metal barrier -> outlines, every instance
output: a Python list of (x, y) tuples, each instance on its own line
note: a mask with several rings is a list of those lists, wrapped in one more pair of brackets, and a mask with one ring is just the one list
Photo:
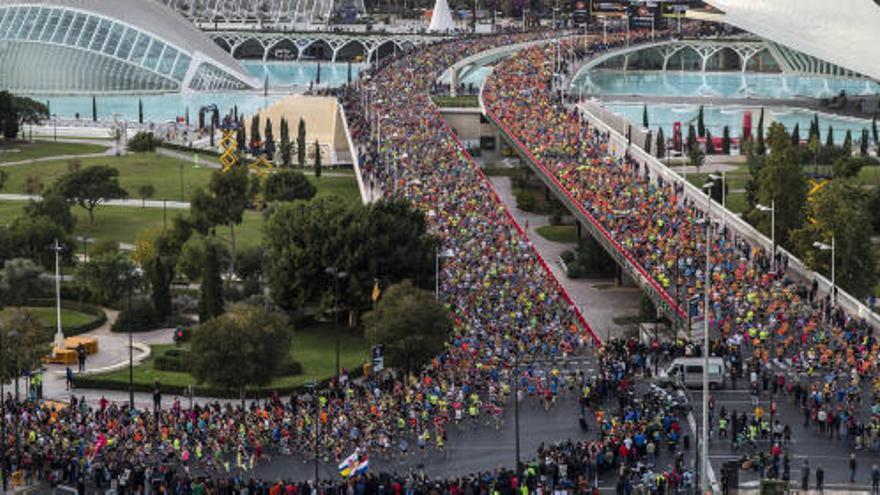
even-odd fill
[[(682, 183), (684, 187), (684, 196), (690, 198), (697, 207), (705, 204), (709, 201), (706, 195), (701, 189), (686, 181), (680, 175), (669, 168), (653, 155), (649, 154), (634, 139), (632, 145), (628, 145), (625, 132), (626, 126), (631, 125), (621, 116), (613, 113), (594, 101), (588, 101), (580, 104), (578, 108), (591, 123), (610, 134), (609, 149), (614, 149), (617, 155), (624, 152), (647, 168), (652, 178), (661, 177), (666, 181)], [(710, 217), (727, 225), (738, 234), (753, 244), (760, 246), (767, 251), (772, 251), (772, 241), (736, 214), (724, 208), (714, 200), (711, 200)], [(831, 289), (831, 282), (824, 276), (807, 268), (805, 264), (793, 254), (778, 245), (776, 250), (789, 258), (788, 270), (806, 282), (817, 281), (821, 293), (828, 294)], [(880, 316), (875, 312), (850, 294), (841, 290), (838, 285), (837, 290), (837, 304), (850, 315), (866, 319), (872, 326), (880, 328)]]

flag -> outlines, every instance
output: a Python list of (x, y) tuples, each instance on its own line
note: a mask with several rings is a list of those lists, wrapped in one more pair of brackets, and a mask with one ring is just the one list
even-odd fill
[(379, 282), (375, 280), (374, 286), (372, 292), (372, 300), (375, 304), (378, 300), (381, 296), (381, 290), (379, 286)]
[(369, 467), (369, 459), (365, 456), (358, 463), (353, 475), (360, 475), (366, 473)]
[(349, 456), (340, 463), (338, 467), (340, 476), (344, 477), (348, 477), (352, 475), (358, 465), (358, 456), (357, 451)]

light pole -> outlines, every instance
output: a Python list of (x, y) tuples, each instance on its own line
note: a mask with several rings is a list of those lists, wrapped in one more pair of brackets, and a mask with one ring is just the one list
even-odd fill
[(325, 268), (325, 273), (333, 277), (334, 289), (334, 306), (333, 310), (334, 318), (335, 347), (336, 359), (336, 372), (335, 376), (337, 383), (340, 375), (340, 340), (338, 324), (338, 316), (339, 310), (338, 306), (339, 292), (339, 280), (348, 276), (347, 272), (338, 270), (335, 266)]
[(435, 253), (435, 299), (439, 304), (439, 284), (440, 258), (449, 258), (453, 257), (455, 253), (452, 249), (447, 249), (441, 252), (438, 249)]
[(52, 114), (53, 120), (53, 135), (54, 141), (57, 141), (57, 114)]
[(830, 250), (831, 252), (831, 301), (832, 307), (836, 306), (836, 298), (835, 263), (835, 252), (836, 248), (835, 243), (835, 237), (832, 235), (831, 244), (829, 245), (818, 241), (813, 243), (813, 247), (823, 251)]
[(769, 207), (765, 205), (759, 204), (756, 205), (756, 209), (760, 211), (767, 212), (771, 212), (771, 242), (772, 246), (771, 253), (771, 266), (774, 272), (776, 268), (776, 260), (775, 223), (775, 199), (773, 199)]
[(704, 494), (709, 489), (708, 478), (708, 452), (709, 444), (708, 425), (709, 382), (708, 378), (709, 360), (709, 314), (711, 274), (710, 257), (711, 241), (710, 237), (711, 219), (710, 215), (711, 209), (711, 197), (708, 193), (714, 185), (711, 181), (702, 186), (707, 192), (707, 207), (705, 221), (705, 240), (706, 250), (704, 292), (704, 325), (703, 348), (702, 393), (702, 426), (700, 447), (701, 461), (701, 489)]
[(56, 238), (51, 249), (55, 252), (55, 273), (56, 305), (56, 331), (53, 342), (54, 348), (53, 353), (57, 350), (63, 349), (64, 343), (64, 337), (62, 328), (61, 307), (61, 286), (60, 263), (60, 253), (64, 249)]

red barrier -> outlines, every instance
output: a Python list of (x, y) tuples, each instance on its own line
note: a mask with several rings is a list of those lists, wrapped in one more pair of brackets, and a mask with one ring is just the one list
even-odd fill
[(585, 210), (580, 201), (575, 200), (568, 191), (557, 179), (555, 174), (550, 173), (547, 169), (531, 152), (510, 130), (506, 125), (502, 122), (487, 108), (485, 110), (488, 116), (496, 125), (500, 126), (505, 133), (527, 156), (530, 161), (537, 166), (578, 209), (582, 214), (625, 258), (648, 282), (652, 287), (669, 306), (673, 308), (680, 318), (686, 319), (686, 314), (680, 307), (668, 294), (665, 289), (659, 286), (640, 264), (630, 254), (628, 250), (624, 249), (590, 213)]

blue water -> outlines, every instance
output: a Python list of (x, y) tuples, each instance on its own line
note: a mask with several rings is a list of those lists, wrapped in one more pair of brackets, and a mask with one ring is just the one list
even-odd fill
[[(316, 80), (319, 64), (321, 73), (321, 86), (337, 87), (346, 83), (348, 78), (348, 63), (335, 63), (307, 61), (298, 62), (243, 62), (242, 66), (259, 81), (263, 82), (268, 74), (270, 87), (308, 86)], [(366, 68), (367, 64), (352, 64), (352, 78), (356, 79), (359, 73)]]
[[(734, 106), (704, 106), (704, 124), (714, 136), (722, 136), (724, 126), (728, 126), (732, 137), (740, 137), (742, 133), (742, 122), (745, 111), (752, 111), (753, 132), (759, 118), (761, 108), (753, 108)], [(661, 126), (665, 136), (671, 137), (674, 123), (681, 122), (684, 133), (690, 123), (696, 125), (699, 105), (683, 105), (657, 104), (647, 106), (650, 126), (654, 133)], [(829, 124), (833, 127), (835, 142), (842, 143), (847, 130), (852, 131), (854, 140), (859, 140), (862, 129), (870, 129), (872, 121), (868, 120), (836, 116), (819, 113), (819, 120), (821, 131), (821, 138), (824, 142)], [(776, 121), (782, 123), (790, 133), (795, 124), (799, 124), (802, 139), (806, 137), (814, 113), (798, 109), (784, 108), (767, 108), (765, 112), (765, 127)], [(604, 103), (609, 110), (622, 115), (634, 124), (642, 125), (643, 103), (612, 103)]]
[[(252, 92), (237, 91), (220, 93), (200, 93), (129, 96), (97, 96), (97, 111), (99, 120), (113, 120), (115, 115), (130, 121), (138, 120), (138, 101), (143, 100), (145, 122), (163, 123), (186, 117), (188, 108), (191, 122), (196, 124), (200, 107), (216, 104), (222, 115), (227, 113), (236, 105), (240, 114), (248, 115), (279, 100), (283, 96), (270, 94), (267, 98), (260, 91)], [(315, 80), (317, 72), (317, 62), (298, 62), (242, 63), (246, 70), (262, 82), (268, 73), (270, 88), (287, 87), (292, 89), (306, 87)], [(34, 95), (35, 99), (49, 102), (50, 111), (63, 119), (74, 119), (78, 113), (81, 119), (90, 121), (92, 113), (92, 96), (44, 96)], [(321, 63), (321, 87), (337, 87), (347, 82), (348, 68), (347, 63)], [(360, 71), (365, 68), (365, 64), (352, 64), (352, 77), (356, 78)]]
[(712, 73), (661, 71), (641, 72), (598, 70), (580, 75), (573, 83), (575, 93), (581, 89), (586, 94), (670, 96), (696, 96), (738, 98), (783, 98), (806, 97), (821, 98), (835, 96), (842, 90), (852, 95), (880, 94), (880, 83), (856, 79), (782, 76), (777, 74), (767, 74), (718, 72)]

